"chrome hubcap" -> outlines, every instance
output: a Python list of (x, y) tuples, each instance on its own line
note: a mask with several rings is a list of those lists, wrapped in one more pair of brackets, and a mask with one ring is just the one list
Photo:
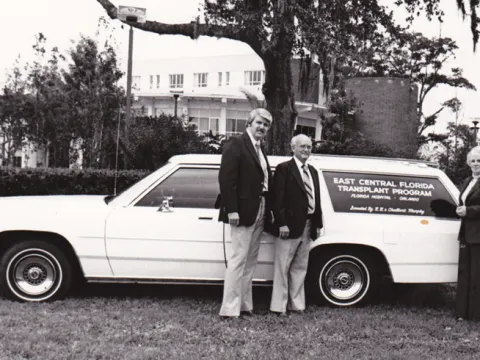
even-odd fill
[(335, 298), (341, 300), (348, 300), (353, 298), (359, 294), (365, 284), (365, 280), (360, 267), (354, 262), (350, 260), (343, 260), (332, 263), (332, 266), (328, 268), (325, 274), (325, 282), (328, 293)]
[(40, 254), (30, 254), (22, 257), (16, 262), (13, 273), (13, 280), (17, 288), (26, 294), (36, 296), (41, 295), (49, 291), (54, 284), (57, 276), (56, 273), (56, 269), (53, 263), (46, 257)]

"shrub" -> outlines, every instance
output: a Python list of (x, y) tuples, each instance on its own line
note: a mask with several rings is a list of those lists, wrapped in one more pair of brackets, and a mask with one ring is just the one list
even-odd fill
[[(59, 168), (20, 168), (0, 167), (0, 196), (35, 195), (66, 195), (81, 194), (106, 195), (114, 193), (115, 175), (115, 170), (106, 170), (86, 169), (82, 170)], [(117, 172), (117, 193), (122, 191), (148, 174), (148, 172), (143, 170), (122, 170)]]

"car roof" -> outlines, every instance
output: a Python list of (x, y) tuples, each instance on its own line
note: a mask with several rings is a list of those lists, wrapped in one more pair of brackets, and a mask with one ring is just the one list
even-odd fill
[[(353, 171), (375, 172), (379, 171), (393, 173), (419, 174), (437, 174), (438, 164), (421, 160), (397, 158), (386, 158), (362, 156), (319, 154), (312, 154), (308, 162), (318, 169), (326, 170)], [(217, 154), (187, 154), (183, 155), (177, 155), (170, 158), (169, 162), (177, 164), (188, 165), (219, 165), (221, 161), (221, 155)], [(292, 158), (290, 156), (268, 156), (269, 163), (273, 167)]]

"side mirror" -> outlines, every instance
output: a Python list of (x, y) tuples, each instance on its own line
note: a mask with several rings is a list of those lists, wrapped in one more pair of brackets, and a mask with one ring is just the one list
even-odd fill
[(164, 199), (158, 210), (158, 211), (163, 212), (173, 212), (173, 210), (172, 208), (174, 207), (173, 202), (173, 197), (171, 196), (167, 196), (169, 197), (164, 197)]

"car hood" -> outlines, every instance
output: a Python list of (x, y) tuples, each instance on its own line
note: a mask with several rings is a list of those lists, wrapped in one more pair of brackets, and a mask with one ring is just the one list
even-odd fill
[(56, 212), (71, 209), (98, 207), (103, 207), (107, 206), (105, 200), (105, 195), (47, 195), (43, 196), (22, 196), (0, 197), (0, 213), (10, 213), (19, 211), (26, 212), (31, 210), (38, 211), (39, 209), (43, 209), (43, 211), (52, 211)]

